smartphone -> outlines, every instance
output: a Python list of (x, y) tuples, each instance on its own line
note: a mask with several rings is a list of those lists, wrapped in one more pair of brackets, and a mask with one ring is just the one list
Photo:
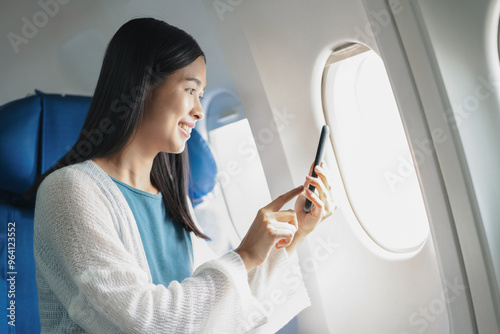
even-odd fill
[[(319, 143), (317, 149), (315, 158), (314, 162), (314, 166), (312, 172), (312, 177), (317, 177), (317, 175), (314, 168), (320, 164), (323, 157), (324, 147), (326, 142), (329, 135), (329, 128), (327, 125), (323, 125), (320, 137)], [(307, 214), (311, 211), (313, 204), (309, 199), (306, 199), (304, 210)], [(314, 192), (315, 188), (314, 186), (310, 185), (309, 184), (309, 189)]]

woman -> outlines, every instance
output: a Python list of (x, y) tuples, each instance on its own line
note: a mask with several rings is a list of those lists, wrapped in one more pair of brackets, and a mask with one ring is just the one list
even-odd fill
[[(73, 148), (39, 180), (35, 211), (34, 247), (42, 333), (84, 332), (97, 333), (235, 333), (259, 330), (269, 333), (280, 328), (309, 303), (300, 275), (296, 270), (297, 261), (295, 249), (320, 221), (332, 214), (333, 207), (325, 168), (317, 168), (318, 178), (308, 178), (305, 184), (281, 196), (259, 211), (247, 234), (237, 249), (217, 259), (207, 261), (206, 237), (195, 222), (187, 191), (187, 168), (185, 146), (191, 130), (204, 115), (200, 103), (206, 83), (205, 56), (193, 38), (181, 30), (156, 19), (135, 19), (122, 26), (109, 43), (88, 115), (79, 138)], [(299, 194), (295, 210), (279, 211), (284, 204)], [(308, 215), (302, 211), (306, 197), (316, 205)], [(303, 189), (308, 183), (317, 187), (318, 195)], [(272, 313), (267, 298), (279, 295), (274, 301)], [(281, 286), (269, 295), (269, 286)]]

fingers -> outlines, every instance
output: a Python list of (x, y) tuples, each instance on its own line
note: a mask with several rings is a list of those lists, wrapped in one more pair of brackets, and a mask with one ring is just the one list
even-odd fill
[(316, 207), (321, 210), (324, 206), (324, 202), (320, 199), (318, 195), (307, 188), (305, 194), (306, 198), (310, 200), (315, 206)]
[(286, 247), (291, 244), (295, 233), (297, 229), (294, 225), (284, 222), (275, 221), (269, 225), (269, 230), (274, 238), (275, 241), (278, 241), (275, 246), (279, 249), (280, 248)]
[(307, 183), (308, 183), (314, 186), (320, 193), (320, 195), (327, 196), (329, 195), (328, 191), (326, 187), (326, 186), (321, 178), (317, 177), (306, 176)]
[(307, 183), (315, 187), (319, 192), (319, 196), (322, 200), (326, 200), (326, 198), (331, 197), (330, 191), (331, 189), (329, 177), (327, 171), (326, 164), (323, 160), (320, 165), (315, 167), (314, 171), (317, 175), (316, 177), (307, 175), (306, 178), (306, 184), (303, 186), (307, 187)]
[(320, 177), (323, 182), (324, 186), (325, 184), (326, 189), (331, 190), (331, 185), (330, 187), (331, 181), (330, 183), (330, 178), (326, 164), (323, 160), (319, 166), (316, 166), (315, 171), (318, 176), (319, 177)]
[(328, 169), (325, 162), (323, 160), (321, 164), (315, 167), (314, 170), (317, 176), (317, 177), (306, 176), (306, 183), (304, 186), (305, 188), (309, 184), (315, 187), (318, 191), (317, 193), (313, 192), (305, 192), (306, 197), (316, 206), (319, 208), (324, 208), (325, 212), (325, 217), (332, 215), (337, 208), (333, 200), (333, 197), (331, 189), (331, 177)]
[(274, 245), (278, 249), (289, 246), (291, 244), (294, 235), (298, 229), (298, 222), (297, 217), (295, 211), (291, 210), (285, 210), (287, 211), (271, 212), (267, 214), (269, 223), (268, 224), (268, 231), (270, 231), (275, 241), (280, 240)]
[(285, 222), (294, 227), (295, 227), (295, 232), (298, 228), (298, 224), (297, 217), (295, 211), (290, 209), (291, 210), (281, 211), (269, 213), (269, 217), (273, 217), (276, 221), (281, 222)]
[[(263, 263), (269, 255), (270, 251), (273, 247), (279, 248), (288, 247), (291, 243), (298, 228), (298, 222), (296, 213), (292, 210), (278, 211), (272, 211), (266, 207), (259, 210), (255, 219), (241, 243), (235, 251), (241, 256), (247, 270), (249, 270)], [(280, 207), (289, 200), (297, 195), (303, 190), (303, 186), (300, 186), (279, 197), (268, 206), (269, 208)]]
[(302, 184), (301, 186), (297, 187), (278, 197), (273, 201), (266, 206), (265, 208), (270, 210), (273, 211), (277, 211), (281, 209), (284, 205), (302, 192), (303, 188)]

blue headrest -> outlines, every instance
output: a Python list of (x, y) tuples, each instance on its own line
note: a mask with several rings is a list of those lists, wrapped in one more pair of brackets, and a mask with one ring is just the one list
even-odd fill
[[(36, 91), (36, 95), (11, 102), (0, 107), (0, 172), (0, 193), (5, 191), (17, 194), (23, 194), (34, 182), (36, 178), (47, 170), (71, 148), (78, 138), (91, 102), (91, 98), (82, 96), (47, 94)], [(214, 188), (217, 171), (215, 161), (207, 144), (197, 131), (193, 130), (187, 144), (191, 174), (189, 191), (196, 204)]]
[(52, 94), (44, 94), (37, 92), (41, 99), (43, 114), (42, 120), (40, 166), (42, 175), (46, 171), (69, 151), (78, 138), (90, 106), (91, 98), (83, 96), (64, 96)]
[(38, 169), (37, 170), (38, 143), (41, 114), (41, 102), (39, 96), (33, 96), (8, 103), (0, 107), (0, 187), (4, 190), (11, 192), (20, 194), (27, 190), (33, 183), (37, 175)]
[(17, 194), (23, 194), (34, 182), (36, 178), (44, 172), (67, 152), (77, 139), (81, 129), (90, 104), (90, 98), (79, 96), (64, 96), (52, 94), (44, 94), (36, 91), (36, 95), (14, 101), (0, 107), (0, 159), (5, 162), (0, 167), (0, 181), (1, 189)]
[(191, 177), (189, 179), (189, 185), (190, 197), (193, 198), (193, 206), (195, 206), (201, 202), (203, 197), (212, 191), (216, 184), (217, 168), (216, 163), (209, 147), (201, 135), (195, 129), (194, 128), (187, 143), (188, 154), (191, 173)]

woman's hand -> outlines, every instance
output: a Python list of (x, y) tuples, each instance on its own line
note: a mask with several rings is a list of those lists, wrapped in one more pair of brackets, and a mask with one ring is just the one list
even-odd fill
[(239, 246), (235, 251), (240, 255), (248, 271), (265, 262), (273, 246), (279, 249), (290, 245), (297, 230), (298, 226), (297, 217), (294, 210), (279, 211), (285, 204), (302, 192), (304, 186), (300, 186), (280, 196), (266, 206), (259, 210), (255, 219), (247, 233)]
[[(333, 200), (331, 185), (331, 180), (330, 173), (324, 161), (322, 161), (320, 165), (316, 167), (315, 171), (318, 176), (313, 178), (312, 176), (312, 170), (314, 163), (311, 165), (309, 173), (304, 184), (304, 192), (296, 199), (294, 210), (296, 212), (298, 224), (298, 229), (296, 233), (292, 244), (287, 249), (289, 252), (297, 247), (307, 235), (315, 229), (317, 224), (333, 214), (337, 207)], [(309, 213), (306, 213), (303, 209), (307, 198), (313, 203), (313, 207)], [(310, 184), (316, 188), (316, 192), (312, 192), (308, 189)]]

